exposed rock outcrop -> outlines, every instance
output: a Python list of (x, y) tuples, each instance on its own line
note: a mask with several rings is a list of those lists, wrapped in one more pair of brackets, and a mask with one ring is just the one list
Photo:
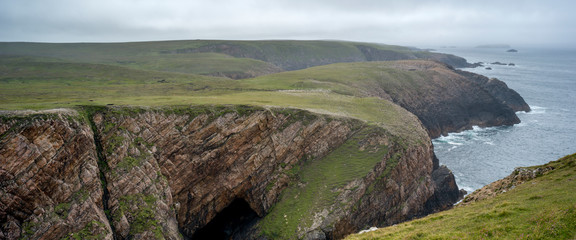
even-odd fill
[(112, 239), (112, 231), (104, 210), (104, 194), (101, 184), (96, 150), (92, 130), (78, 116), (66, 114), (39, 114), (33, 115), (1, 116), (0, 125), (0, 239), (58, 239), (66, 237), (79, 237), (94, 236), (103, 239)]
[(510, 175), (504, 178), (491, 183), (481, 188), (466, 196), (463, 201), (458, 205), (464, 205), (479, 201), (493, 197), (506, 192), (514, 188), (518, 185), (522, 184), (546, 173), (549, 171), (554, 170), (554, 165), (546, 165), (539, 167), (519, 167), (514, 170)]
[[(373, 225), (388, 225), (443, 208), (448, 204), (432, 206), (426, 204), (433, 196), (458, 190), (455, 185), (441, 188), (435, 183), (433, 171), (437, 167), (429, 139), (423, 139), (419, 144), (407, 143), (379, 127), (367, 125), (359, 120), (319, 115), (299, 110), (280, 109), (272, 110), (239, 106), (204, 106), (154, 109), (100, 107), (85, 107), (80, 115), (63, 113), (14, 116), (4, 116), (0, 123), (0, 184), (2, 188), (0, 200), (1, 237), (9, 239), (23, 237), (34, 239), (96, 236), (101, 239), (177, 239), (199, 237), (194, 234), (210, 226), (225, 237), (277, 238), (269, 233), (283, 230), (266, 219), (280, 212), (273, 206), (289, 203), (282, 196), (288, 191), (309, 191), (314, 182), (307, 177), (306, 173), (326, 174), (318, 171), (318, 164), (344, 170), (343, 181), (326, 190), (320, 208), (313, 208), (305, 216), (313, 216), (313, 222), (295, 219), (301, 223), (299, 230), (288, 235), (280, 234), (279, 238), (339, 238), (351, 232)], [(236, 220), (218, 226), (223, 214), (231, 214), (247, 221)], [(425, 131), (419, 126), (415, 126), (417, 131)], [(367, 156), (368, 162), (357, 156)]]
[[(232, 109), (222, 109), (221, 116), (216, 118), (211, 114), (201, 114), (197, 116), (190, 114), (162, 114), (147, 112), (133, 116), (111, 112), (96, 113), (93, 119), (102, 133), (102, 141), (111, 172), (106, 176), (114, 183), (123, 184), (110, 187), (111, 199), (120, 199), (124, 196), (139, 194), (153, 197), (167, 206), (173, 206), (174, 211), (170, 212), (168, 208), (156, 210), (166, 216), (177, 216), (178, 226), (185, 236), (192, 237), (195, 231), (209, 223), (215, 216), (236, 199), (243, 199), (260, 216), (264, 216), (283, 190), (289, 184), (290, 178), (284, 173), (305, 156), (321, 157), (341, 144), (347, 138), (358, 123), (337, 121), (327, 122), (325, 118), (309, 119), (309, 124), (303, 124), (302, 119), (290, 119), (296, 116), (280, 114), (275, 117), (269, 112), (262, 110), (253, 112), (249, 108), (247, 115), (240, 115)], [(153, 189), (163, 189), (162, 196), (150, 191), (150, 184), (144, 184), (139, 188), (134, 187), (134, 182), (154, 182), (154, 179), (163, 184)], [(125, 174), (114, 174), (118, 171), (124, 171), (123, 163), (127, 161), (134, 162)], [(111, 202), (110, 206), (113, 216), (118, 210), (119, 204)], [(153, 176), (151, 180), (127, 179), (135, 176), (146, 178)], [(111, 123), (116, 123), (113, 127), (105, 127)], [(158, 217), (158, 221), (166, 218)]]
[(407, 75), (405, 81), (390, 81), (389, 73), (385, 71), (373, 73), (381, 75), (371, 82), (367, 81), (361, 82), (357, 87), (366, 91), (365, 95), (389, 99), (416, 115), (427, 129), (429, 134), (433, 138), (452, 132), (457, 132), (469, 129), (476, 125), (482, 127), (506, 125), (512, 125), (520, 122), (514, 111), (530, 111), (529, 107), (521, 96), (513, 90), (507, 87), (505, 83), (496, 79), (492, 79), (476, 74), (455, 69), (447, 65), (437, 62), (418, 60), (411, 61), (398, 61), (382, 64), (382, 68), (388, 68), (405, 70), (422, 75)]
[(515, 91), (511, 89), (502, 81), (498, 79), (494, 78), (490, 78), (477, 74), (465, 71), (457, 70), (458, 74), (465, 76), (467, 80), (471, 81), (479, 85), (497, 99), (501, 103), (508, 106), (514, 111), (524, 111), (528, 112), (531, 111), (530, 107), (520, 95)]
[(475, 67), (478, 65), (468, 63), (466, 59), (451, 54), (437, 53), (426, 51), (402, 51), (404, 52), (389, 50), (377, 49), (377, 48), (364, 45), (355, 45), (364, 55), (367, 61), (384, 61), (405, 60), (409, 60), (420, 59), (436, 61), (444, 63), (453, 67), (459, 68), (470, 67)]

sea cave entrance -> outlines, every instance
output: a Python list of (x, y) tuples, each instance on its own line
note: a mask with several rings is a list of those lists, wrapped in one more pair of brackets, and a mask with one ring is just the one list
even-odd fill
[(257, 214), (244, 199), (237, 198), (228, 206), (219, 213), (205, 226), (197, 230), (191, 239), (203, 240), (201, 239), (212, 239), (216, 240), (223, 239), (232, 239), (249, 225), (259, 218)]

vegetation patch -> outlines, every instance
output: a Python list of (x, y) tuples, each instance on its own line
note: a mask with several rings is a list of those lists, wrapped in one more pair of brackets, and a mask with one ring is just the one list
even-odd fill
[(164, 239), (162, 229), (156, 217), (156, 203), (157, 199), (154, 195), (134, 194), (120, 197), (119, 202), (119, 206), (113, 216), (117, 222), (122, 216), (126, 216), (130, 224), (130, 230), (129, 234), (130, 236), (147, 231), (152, 231), (155, 235), (157, 239)]
[(22, 240), (29, 239), (35, 232), (35, 228), (37, 224), (33, 222), (24, 222), (22, 225), (22, 230), (21, 235), (19, 239)]
[(54, 213), (55, 213), (60, 217), (63, 219), (67, 218), (71, 205), (70, 203), (60, 203), (54, 207)]
[(81, 189), (73, 194), (72, 199), (73, 197), (74, 201), (82, 203), (87, 200), (90, 196), (90, 193), (84, 188)]
[(123, 160), (119, 162), (117, 166), (122, 169), (126, 171), (128, 171), (135, 167), (140, 165), (141, 163), (141, 159), (132, 157), (130, 156), (128, 156), (123, 159)]
[(375, 132), (382, 131), (374, 126), (366, 126), (355, 134), (341, 146), (322, 159), (311, 159), (301, 164), (300, 168), (293, 168), (286, 173), (292, 177), (296, 178), (296, 182), (287, 188), (283, 193), (281, 199), (273, 208), (268, 215), (264, 217), (260, 225), (263, 232), (270, 239), (295, 239), (300, 228), (304, 228), (310, 226), (316, 213), (326, 210), (331, 211), (333, 207), (342, 207), (338, 205), (334, 205), (336, 197), (342, 192), (344, 186), (354, 179), (362, 178), (371, 171), (374, 167), (387, 153), (388, 147), (383, 145), (373, 146), (369, 149), (363, 148), (361, 142)]
[(115, 150), (116, 149), (121, 146), (125, 138), (124, 136), (118, 135), (114, 135), (108, 139), (107, 150), (106, 150), (109, 155), (113, 153)]
[(144, 146), (149, 149), (155, 145), (152, 143), (147, 142), (141, 137), (139, 136), (134, 139), (134, 143), (138, 146)]
[(105, 227), (106, 227), (105, 224), (95, 220), (94, 220), (86, 224), (84, 228), (76, 232), (72, 233), (71, 233), (67, 236), (61, 239), (62, 240), (82, 240), (86, 239), (91, 240), (98, 240), (105, 239), (108, 232)]

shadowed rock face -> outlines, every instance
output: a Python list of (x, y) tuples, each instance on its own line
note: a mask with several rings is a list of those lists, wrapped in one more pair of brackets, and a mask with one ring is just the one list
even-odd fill
[(459, 70), (455, 70), (460, 74), (466, 77), (467, 80), (474, 82), (479, 85), (484, 89), (494, 96), (499, 102), (508, 106), (514, 111), (524, 111), (529, 112), (531, 110), (529, 106), (519, 94), (515, 91), (511, 89), (503, 82), (495, 78), (490, 78), (477, 74), (465, 71)]
[[(317, 161), (336, 149), (360, 131), (373, 127), (376, 131), (361, 138), (357, 147), (370, 152), (385, 147), (379, 162), (366, 174), (360, 175), (337, 192), (336, 200), (314, 214), (323, 216), (297, 234), (301, 238), (327, 237), (340, 238), (349, 233), (369, 226), (394, 224), (441, 208), (430, 209), (425, 203), (436, 194), (441, 194), (432, 177), (435, 167), (430, 139), (423, 139), (422, 144), (404, 144), (395, 136), (356, 120), (319, 115), (297, 110), (269, 110), (242, 107), (206, 108), (193, 108), (183, 110), (149, 110), (126, 108), (88, 108), (89, 121), (73, 114), (44, 114), (2, 118), (0, 125), (1, 184), (2, 188), (0, 203), (1, 237), (10, 239), (21, 237), (58, 239), (69, 236), (84, 237), (95, 234), (101, 238), (174, 239), (191, 238), (198, 230), (222, 229), (233, 234), (227, 236), (238, 238), (263, 236), (257, 227), (261, 218), (266, 217), (285, 189), (297, 181), (293, 177), (294, 170), (306, 165), (310, 161)], [(239, 219), (228, 222), (218, 219)], [(450, 191), (458, 188), (450, 185)]]
[(521, 120), (516, 116), (515, 111), (530, 111), (530, 107), (518, 93), (507, 87), (505, 83), (497, 79), (492, 79), (473, 73), (454, 69), (447, 65), (437, 62), (417, 60), (411, 61), (397, 61), (390, 64), (396, 69), (403, 69), (422, 74), (425, 77), (413, 79), (410, 83), (402, 82), (392, 86), (384, 80), (384, 84), (358, 87), (366, 90), (366, 95), (389, 99), (417, 116), (428, 131), (431, 139), (452, 132), (459, 132), (476, 126), (485, 127), (518, 124)]

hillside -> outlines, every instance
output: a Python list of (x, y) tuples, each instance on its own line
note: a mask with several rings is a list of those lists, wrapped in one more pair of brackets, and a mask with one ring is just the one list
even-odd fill
[(511, 125), (519, 122), (514, 111), (530, 111), (529, 107), (519, 95), (497, 79), (489, 79), (476, 74), (455, 70), (444, 64), (422, 60), (348, 63), (339, 63), (239, 80), (191, 74), (141, 70), (113, 65), (69, 62), (38, 57), (0, 56), (0, 109), (44, 109), (82, 105), (129, 105), (152, 106), (182, 104), (243, 104), (300, 108), (318, 112), (348, 116), (391, 125), (396, 117), (380, 113), (392, 102), (414, 113), (426, 127), (431, 137), (471, 128), (473, 125), (486, 126)]
[(216, 76), (223, 76), (236, 79), (253, 77), (282, 71), (302, 69), (314, 66), (323, 65), (340, 62), (356, 62), (413, 59), (425, 59), (441, 61), (456, 67), (464, 67), (469, 65), (465, 59), (451, 55), (435, 53), (406, 47), (378, 44), (335, 41), (251, 41), (191, 40), (184, 41), (142, 42), (120, 43), (0, 43), (0, 55), (38, 56), (58, 59), (70, 62), (95, 63), (127, 67), (133, 69), (186, 73)]
[(506, 178), (495, 182), (479, 190), (467, 197), (469, 203), (457, 206), (453, 209), (439, 213), (433, 214), (424, 218), (377, 230), (369, 233), (350, 235), (346, 239), (513, 239), (572, 239), (576, 237), (576, 207), (574, 199), (576, 199), (576, 153), (541, 166), (520, 168)]

